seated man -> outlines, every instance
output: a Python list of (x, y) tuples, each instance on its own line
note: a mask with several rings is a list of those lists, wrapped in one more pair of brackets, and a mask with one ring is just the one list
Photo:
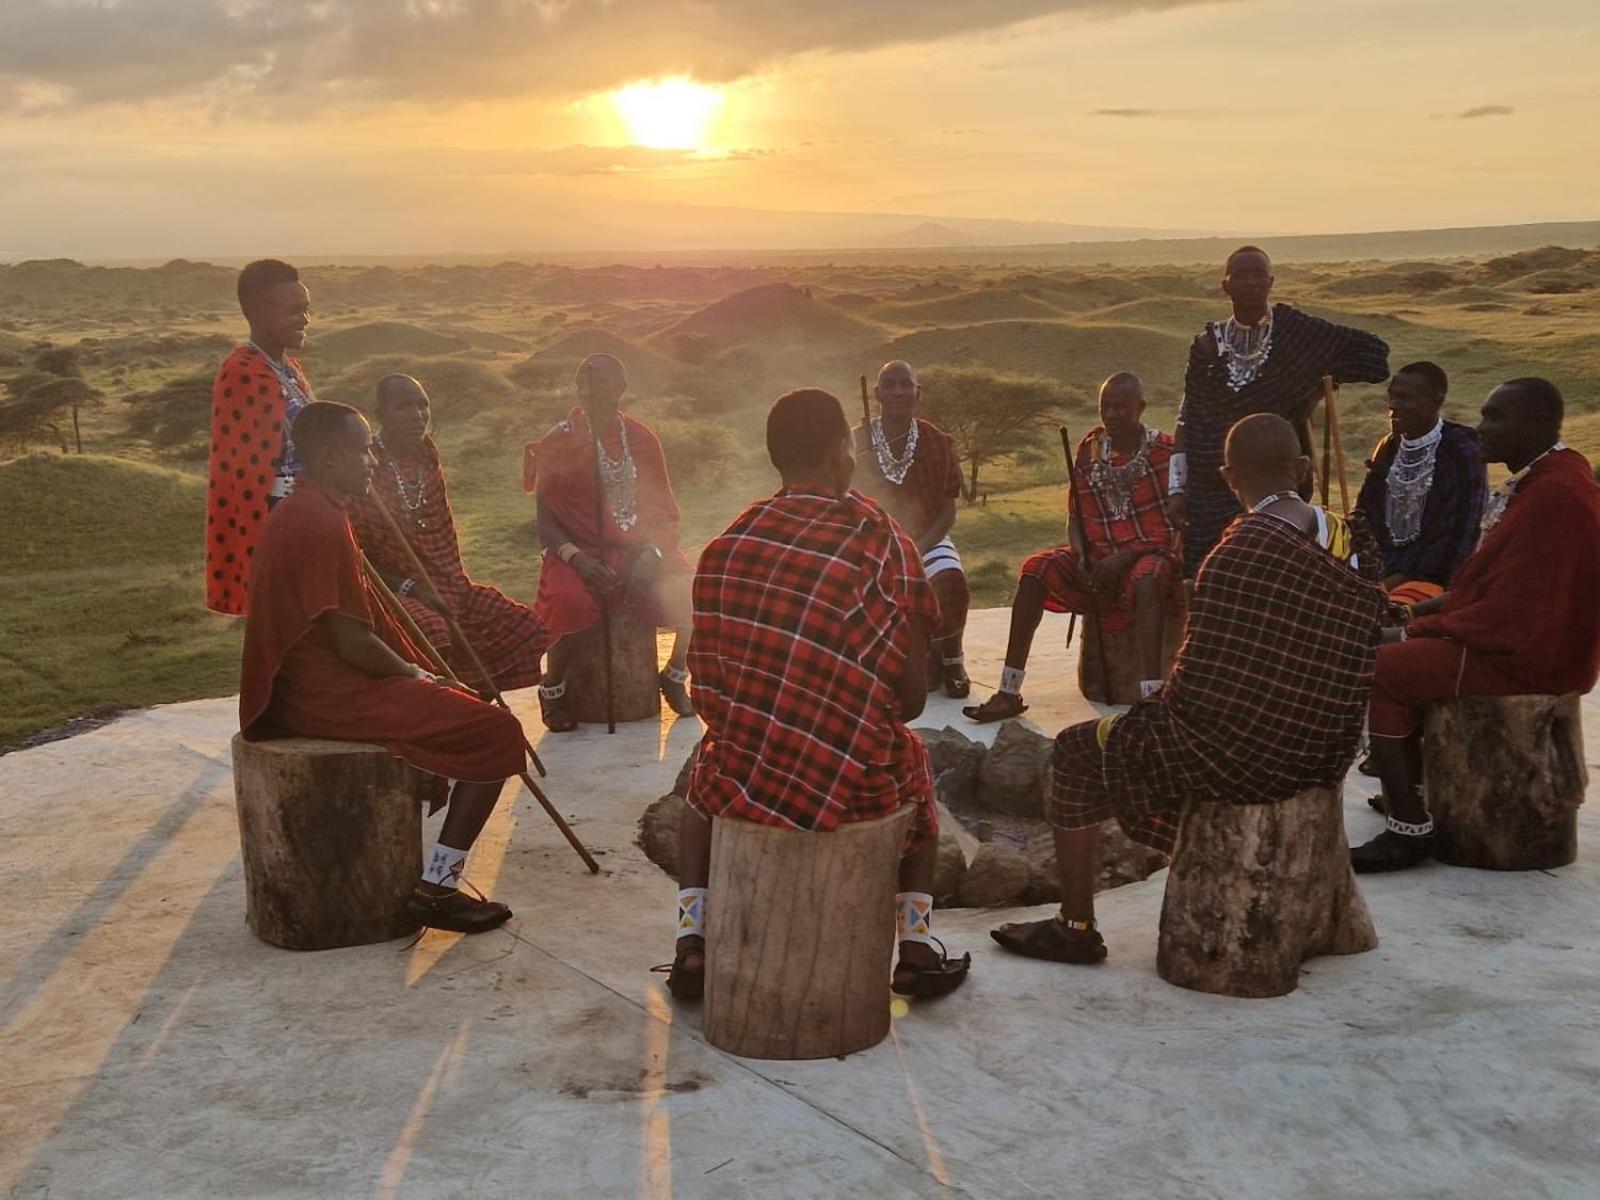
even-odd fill
[(1373, 762), (1389, 809), (1386, 830), (1351, 852), (1355, 871), (1369, 873), (1405, 869), (1430, 857), (1434, 824), (1424, 805), (1420, 717), (1426, 704), (1470, 695), (1559, 694), (1589, 691), (1600, 677), (1600, 493), (1586, 458), (1559, 441), (1564, 406), (1560, 392), (1546, 380), (1522, 377), (1494, 389), (1483, 406), (1477, 436), (1485, 461), (1505, 464), (1514, 474), (1487, 502), (1482, 543), (1455, 574), (1448, 592), (1413, 608), (1414, 618), (1401, 630), (1389, 631), (1379, 653), (1369, 718)]
[(1070, 963), (1098, 963), (1107, 952), (1094, 920), (1094, 884), (1100, 822), (1113, 816), (1133, 839), (1170, 854), (1186, 803), (1262, 804), (1282, 801), (1314, 786), (1334, 787), (1344, 777), (1359, 744), (1386, 598), (1376, 581), (1377, 560), (1368, 533), (1300, 500), (1297, 489), (1310, 467), (1293, 426), (1276, 414), (1255, 414), (1238, 422), (1225, 439), (1223, 474), (1243, 509), (1200, 566), (1189, 612), (1186, 638), (1164, 687), (1123, 714), (1069, 727), (1058, 734), (1053, 755), (1052, 817), (1063, 900), (1059, 915), (1043, 921), (1002, 926), (991, 934), (999, 944), (1022, 955)]
[(1019, 716), (1027, 710), (1020, 691), (1031, 644), (1043, 612), (1096, 612), (1102, 634), (1119, 633), (1132, 622), (1137, 624), (1143, 695), (1148, 695), (1161, 685), (1163, 622), (1166, 611), (1182, 604), (1181, 567), (1174, 528), (1165, 511), (1168, 464), (1173, 445), (1170, 436), (1141, 424), (1145, 403), (1139, 378), (1121, 371), (1102, 382), (1098, 397), (1102, 424), (1089, 432), (1076, 448), (1069, 494), (1068, 545), (1037, 553), (1024, 561), (1012, 607), (1009, 639), (998, 691), (982, 704), (962, 709), (974, 721), (987, 722)]
[(962, 493), (959, 460), (950, 437), (930, 422), (915, 416), (921, 390), (914, 369), (904, 361), (886, 363), (878, 374), (875, 393), (881, 416), (854, 430), (857, 465), (854, 486), (878, 502), (910, 534), (939, 603), (939, 623), (933, 631), (930, 689), (942, 685), (947, 697), (966, 698), (971, 690), (964, 666), (963, 638), (970, 597), (962, 562), (949, 535), (956, 520), (956, 498)]
[(536, 492), (538, 533), (543, 549), (535, 612), (552, 640), (539, 702), (546, 727), (556, 733), (577, 728), (567, 700), (567, 672), (578, 639), (598, 632), (604, 604), (616, 612), (628, 607), (655, 628), (671, 628), (678, 634), (668, 664), (658, 677), (661, 693), (676, 714), (693, 715), (685, 664), (690, 623), (689, 582), (692, 570), (679, 546), (679, 515), (660, 442), (646, 425), (619, 411), (628, 384), (622, 363), (610, 354), (592, 354), (579, 365), (576, 382), (580, 403), (543, 439), (526, 448), (524, 488)]
[(358, 411), (341, 404), (313, 402), (301, 409), (292, 430), (302, 470), (293, 493), (271, 513), (256, 549), (243, 648), (240, 706), (241, 729), (246, 739), (297, 736), (376, 743), (423, 771), (456, 781), (440, 836), (406, 909), (423, 925), (466, 933), (495, 928), (512, 914), (506, 905), (460, 894), (458, 885), (467, 854), (497, 802), (505, 780), (525, 768), (522, 728), (509, 712), (442, 684), (417, 664), (422, 659), (367, 584), (347, 514), (348, 506), (366, 493), (373, 467), (370, 430)]
[[(424, 387), (414, 378), (398, 374), (386, 377), (377, 385), (376, 412), (381, 432), (374, 445), (377, 467), (369, 495), (349, 508), (359, 544), (425, 636), (463, 680), (477, 679), (467, 648), (453, 644), (446, 615), (453, 619), (502, 691), (526, 687), (540, 682), (540, 661), (548, 640), (532, 609), (511, 599), (494, 586), (472, 582), (465, 571), (438, 449), (429, 435), (430, 402)], [(407, 550), (382, 512), (386, 509), (404, 532)], [(426, 577), (416, 576), (412, 555), (421, 563)]]
[(899, 959), (891, 984), (899, 993), (928, 997), (952, 992), (966, 977), (971, 955), (955, 963), (936, 947), (930, 931), (937, 823), (927, 751), (906, 725), (925, 705), (925, 648), (938, 608), (911, 541), (877, 505), (848, 489), (852, 473), (851, 432), (838, 400), (824, 391), (803, 388), (780, 397), (768, 415), (766, 444), (784, 483), (778, 494), (750, 506), (704, 550), (694, 581), (694, 625), (690, 656), (696, 705), (707, 727), (692, 773), (680, 831), (678, 943), (668, 985), (678, 998), (697, 998), (703, 987), (705, 918), (713, 816), (819, 832), (886, 815), (906, 803), (917, 806), (897, 896)]
[(1388, 384), (1388, 407), (1391, 432), (1377, 444), (1357, 502), (1375, 536), (1383, 556), (1383, 583), (1393, 599), (1402, 604), (1415, 604), (1440, 594), (1476, 544), (1488, 485), (1476, 435), (1470, 427), (1441, 418), (1448, 385), (1444, 371), (1427, 361), (1408, 364), (1395, 373)]

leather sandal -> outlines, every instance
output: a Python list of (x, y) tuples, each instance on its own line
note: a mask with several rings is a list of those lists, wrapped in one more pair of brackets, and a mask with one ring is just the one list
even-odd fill
[(686, 717), (695, 715), (695, 710), (689, 694), (686, 682), (673, 678), (667, 669), (663, 669), (658, 676), (658, 687), (669, 708), (678, 716)]
[(1103, 961), (1108, 955), (1102, 936), (1097, 929), (1081, 930), (1069, 929), (1058, 916), (1039, 921), (1007, 924), (991, 931), (991, 938), (1004, 948), (1022, 956), (1068, 964), (1095, 964)]
[(560, 695), (553, 697), (547, 696), (541, 686), (539, 693), (539, 702), (542, 721), (548, 731), (556, 733), (574, 731), (579, 724), (572, 712), (569, 700), (564, 690)]
[[(673, 963), (652, 967), (653, 973), (667, 973), (666, 985), (671, 995), (676, 999), (687, 1001), (699, 1000), (703, 997), (705, 976), (705, 938), (691, 935), (678, 939)], [(699, 965), (691, 967), (686, 961), (692, 956), (699, 956)]]
[(951, 959), (943, 943), (934, 938), (940, 957), (936, 964), (923, 964), (909, 963), (902, 957), (895, 967), (891, 981), (891, 990), (899, 995), (923, 999), (939, 998), (955, 991), (966, 979), (970, 971), (971, 955), (965, 952), (960, 960)]
[(968, 718), (978, 723), (986, 723), (1015, 718), (1028, 711), (1028, 706), (1020, 695), (996, 691), (979, 705), (963, 707), (962, 712)]

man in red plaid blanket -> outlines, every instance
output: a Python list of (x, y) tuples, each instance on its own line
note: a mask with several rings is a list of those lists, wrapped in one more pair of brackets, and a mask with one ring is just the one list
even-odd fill
[(891, 985), (900, 993), (928, 997), (952, 992), (965, 979), (971, 956), (952, 962), (931, 935), (932, 883), (937, 847), (937, 824), (928, 754), (904, 722), (921, 713), (925, 700), (925, 654), (938, 609), (912, 540), (873, 502), (849, 489), (854, 465), (850, 428), (837, 398), (819, 389), (798, 389), (779, 398), (769, 413), (766, 444), (783, 482), (778, 494), (753, 504), (704, 549), (693, 583), (693, 635), (690, 652), (694, 702), (707, 727), (691, 774), (680, 834), (677, 949), (667, 985), (679, 999), (701, 995), (712, 817), (724, 817), (819, 833), (882, 816), (910, 803), (916, 811), (901, 869), (897, 901), (899, 957)]
[[(381, 432), (373, 447), (377, 465), (369, 495), (350, 509), (351, 521), (361, 547), (422, 632), (464, 680), (476, 676), (464, 647), (453, 644), (445, 613), (453, 618), (502, 691), (538, 684), (541, 658), (549, 639), (531, 607), (518, 603), (493, 586), (473, 582), (465, 571), (438, 449), (430, 435), (430, 400), (420, 381), (397, 373), (381, 380), (377, 387), (376, 412)], [(378, 507), (393, 514), (427, 576), (418, 578), (406, 549)]]
[(874, 390), (881, 416), (858, 427), (854, 432), (857, 463), (854, 485), (881, 505), (912, 538), (939, 604), (939, 621), (934, 630), (929, 685), (956, 699), (970, 695), (970, 681), (964, 669), (963, 638), (970, 600), (969, 587), (959, 555), (950, 535), (956, 521), (956, 500), (962, 492), (959, 460), (952, 439), (935, 425), (915, 415), (921, 394), (916, 372), (907, 362), (896, 360), (881, 367)]
[(1020, 692), (1034, 635), (1044, 611), (1082, 613), (1096, 608), (1102, 634), (1119, 632), (1136, 622), (1144, 696), (1161, 686), (1163, 616), (1181, 603), (1181, 564), (1175, 544), (1176, 532), (1165, 511), (1167, 466), (1174, 445), (1171, 436), (1142, 424), (1145, 402), (1139, 378), (1121, 371), (1104, 380), (1099, 391), (1100, 426), (1088, 432), (1075, 450), (1068, 513), (1068, 544), (1034, 554), (1023, 563), (1012, 608), (1009, 639), (998, 691), (980, 705), (962, 709), (971, 720), (988, 722), (1016, 717), (1028, 710)]
[(1275, 803), (1314, 786), (1333, 786), (1343, 778), (1359, 746), (1387, 599), (1378, 581), (1382, 561), (1369, 531), (1302, 502), (1296, 490), (1309, 466), (1293, 426), (1276, 414), (1256, 414), (1236, 423), (1226, 438), (1223, 473), (1243, 509), (1199, 569), (1189, 614), (1187, 636), (1165, 686), (1121, 715), (1068, 727), (1058, 735), (1053, 753), (1052, 820), (1063, 901), (1058, 915), (1042, 921), (1001, 926), (991, 934), (1003, 947), (1027, 956), (1068, 963), (1098, 963), (1107, 953), (1094, 919), (1093, 893), (1100, 822), (1114, 817), (1131, 838), (1170, 853), (1186, 803)]

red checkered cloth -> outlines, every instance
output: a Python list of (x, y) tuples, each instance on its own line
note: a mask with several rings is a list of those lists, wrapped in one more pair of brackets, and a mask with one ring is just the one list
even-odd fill
[(852, 490), (842, 499), (821, 491), (786, 489), (749, 507), (705, 548), (694, 581), (694, 622), (689, 654), (693, 701), (707, 727), (689, 784), (689, 803), (702, 815), (729, 817), (806, 831), (831, 831), (843, 823), (874, 819), (910, 802), (917, 806), (912, 845), (923, 844), (938, 833), (926, 748), (900, 719), (893, 681), (906, 669), (914, 622), (931, 630), (939, 610), (913, 544), (876, 504)]
[(936, 426), (922, 418), (914, 418), (918, 433), (917, 451), (901, 484), (890, 483), (881, 473), (866, 424), (855, 428), (857, 467), (855, 481), (856, 488), (879, 503), (916, 539), (925, 532), (949, 499), (961, 496), (962, 484), (959, 458), (951, 438)]
[[(372, 482), (372, 495), (350, 507), (350, 516), (359, 544), (380, 572), (391, 578), (411, 578), (414, 572), (405, 548), (375, 506), (379, 501), (395, 516), (438, 594), (502, 690), (530, 687), (541, 679), (541, 659), (550, 639), (534, 611), (492, 586), (473, 582), (465, 572), (445, 479), (436, 445), (427, 437), (420, 461), (401, 462), (380, 442), (373, 447), (378, 463)], [(455, 672), (469, 683), (478, 677), (464, 648), (453, 644), (444, 617), (408, 595), (401, 602), (430, 642), (444, 655)], [(404, 498), (399, 480), (405, 480)]]
[(1058, 736), (1053, 761), (1053, 821), (1060, 829), (1086, 828), (1114, 815), (1135, 840), (1169, 852), (1186, 802), (1273, 803), (1313, 786), (1334, 786), (1343, 778), (1359, 746), (1387, 599), (1376, 579), (1381, 560), (1365, 522), (1351, 521), (1360, 573), (1276, 517), (1252, 514), (1236, 519), (1199, 570), (1184, 643), (1164, 687), (1111, 724), (1102, 756), (1094, 753), (1096, 721), (1068, 728)]
[[(1092, 564), (1126, 548), (1145, 551), (1124, 575), (1118, 595), (1100, 604), (1100, 622), (1105, 633), (1118, 633), (1133, 621), (1134, 585), (1140, 578), (1153, 577), (1167, 584), (1165, 601), (1176, 609), (1183, 604), (1175, 530), (1166, 515), (1167, 471), (1174, 444), (1170, 436), (1154, 429), (1146, 431), (1145, 468), (1130, 486), (1129, 511), (1118, 517), (1104, 472), (1094, 469), (1100, 457), (1103, 427), (1095, 427), (1079, 443), (1075, 453), (1069, 511), (1079, 516)], [(1045, 608), (1055, 612), (1086, 612), (1092, 598), (1076, 584), (1077, 555), (1066, 545), (1032, 555), (1024, 562), (1020, 574), (1038, 579), (1045, 588)], [(1111, 466), (1124, 467), (1136, 457), (1112, 451)]]

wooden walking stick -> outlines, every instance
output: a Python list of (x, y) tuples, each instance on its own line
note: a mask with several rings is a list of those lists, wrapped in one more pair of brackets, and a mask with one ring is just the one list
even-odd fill
[[(1100, 621), (1099, 597), (1092, 581), (1087, 589), (1089, 600), (1089, 610), (1085, 617), (1086, 630), (1092, 622), (1103, 686), (1110, 692), (1111, 678), (1103, 628)], [(1070, 546), (1072, 535), (1072, 517), (1077, 512), (1074, 449), (1067, 425), (1061, 425), (1060, 434), (1068, 470), (1068, 538)], [(1081, 569), (1088, 574), (1089, 568), (1087, 538), (1085, 534), (1082, 538), (1083, 545), (1079, 551)]]
[[(368, 495), (404, 551), (413, 577), (424, 585), (438, 598), (440, 593), (399, 523), (378, 492), (374, 488)], [(461, 647), (472, 663), (474, 669), (485, 682), (485, 693), (491, 702), (509, 710), (509, 706), (492, 675), (472, 646), (448, 607), (441, 611), (454, 645)], [(548, 773), (532, 744), (524, 737), (525, 747), (535, 768), (542, 777)]]
[(865, 425), (870, 431), (872, 416), (867, 377), (864, 373), (859, 376), (860, 391)]
[(1327, 509), (1330, 499), (1330, 484), (1329, 471), (1331, 464), (1331, 451), (1333, 427), (1333, 412), (1328, 399), (1328, 377), (1323, 378), (1324, 401), (1324, 422), (1321, 467), (1320, 494), (1322, 506)]
[[(1332, 376), (1323, 376), (1322, 385), (1327, 425), (1332, 444), (1334, 460), (1338, 475), (1341, 511), (1347, 514), (1350, 510), (1346, 466), (1337, 412), (1337, 385)], [(1326, 484), (1324, 496), (1326, 502)]]
[[(452, 684), (466, 688), (404, 607), (363, 552), (362, 565), (364, 575), (389, 613), (402, 627), (418, 649), (422, 650), (439, 674)], [(591, 874), (599, 874), (600, 867), (528, 772), (524, 770), (518, 773), (520, 779), (586, 865)], [(531, 750), (524, 734), (524, 745)]]
[[(609, 595), (597, 596), (600, 610), (604, 667), (605, 703), (608, 735), (616, 733), (614, 682), (612, 655), (613, 636)], [(602, 448), (592, 412), (586, 411), (594, 452), (594, 467), (596, 482), (595, 515), (596, 522), (597, 554), (604, 566), (605, 524), (605, 480), (601, 465)], [(620, 410), (617, 415), (620, 433), (622, 417)]]

